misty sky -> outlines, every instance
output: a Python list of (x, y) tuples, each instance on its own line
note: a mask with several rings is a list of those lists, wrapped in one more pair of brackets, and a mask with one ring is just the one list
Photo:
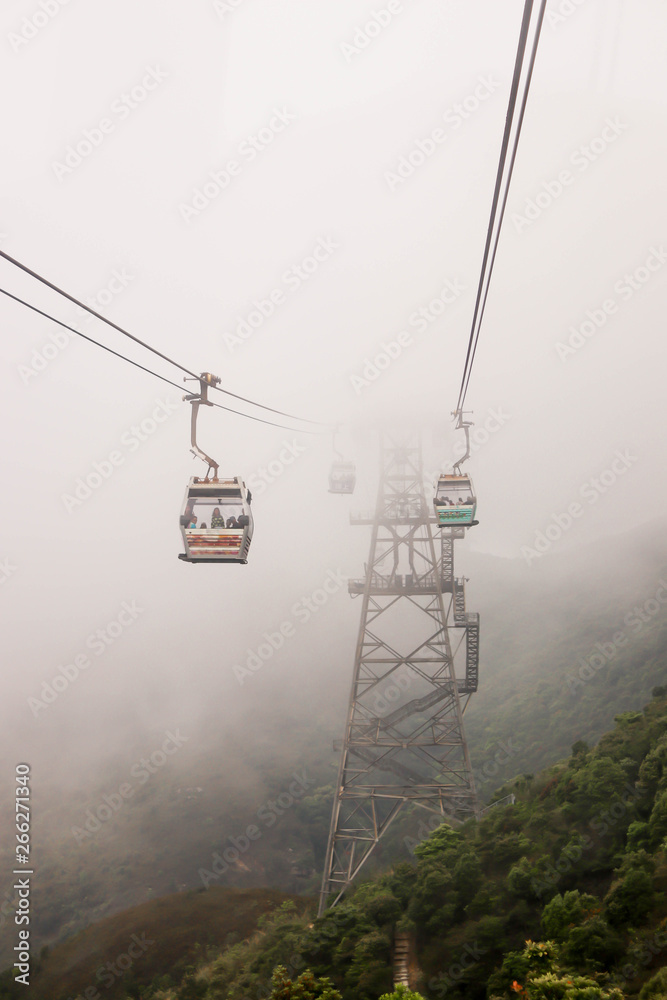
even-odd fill
[[(150, 752), (165, 727), (186, 723), (205, 709), (228, 719), (264, 703), (275, 684), (298, 705), (301, 684), (351, 673), (359, 607), (348, 598), (345, 577), (361, 575), (370, 532), (348, 526), (349, 510), (374, 507), (378, 427), (422, 428), (428, 478), (452, 461), (457, 440), (451, 428), (481, 261), (523, 3), (514, 0), (392, 0), (390, 21), (366, 35), (365, 27), (389, 2), (274, 0), (109, 2), (6, 0), (1, 19), (3, 85), (0, 247), (187, 367), (216, 373), (230, 391), (314, 420), (341, 424), (340, 448), (358, 463), (358, 495), (345, 499), (325, 492), (332, 439), (263, 426), (215, 409), (202, 413), (200, 442), (227, 474), (254, 484), (255, 535), (248, 566), (191, 566), (179, 562), (178, 516), (188, 477), (205, 471), (189, 454), (189, 409), (176, 390), (2, 298), (2, 409), (5, 437), (0, 548), (4, 675), (3, 737), (17, 759), (94, 761), (121, 745), (128, 731)], [(667, 277), (667, 78), (667, 12), (660, 0), (550, 0), (467, 406), (478, 423), (472, 461), (481, 523), (460, 547), (515, 558), (574, 503), (581, 512), (551, 549), (560, 552), (662, 517), (664, 509), (664, 294)], [(1, 260), (0, 285), (182, 385), (182, 375)], [(287, 620), (297, 633), (247, 684), (239, 685), (232, 669)], [(27, 701), (80, 654), (91, 663), (45, 712), (32, 712)], [(110, 475), (80, 504), (66, 498), (113, 453), (120, 456)], [(407, 178), (396, 171), (438, 128), (444, 137)], [(124, 613), (121, 633), (98, 655), (89, 639)], [(306, 618), (304, 601), (328, 580), (337, 582), (327, 602)], [(249, 314), (274, 294), (273, 311), (243, 339)], [(388, 349), (398, 355), (375, 378), (369, 364)]]

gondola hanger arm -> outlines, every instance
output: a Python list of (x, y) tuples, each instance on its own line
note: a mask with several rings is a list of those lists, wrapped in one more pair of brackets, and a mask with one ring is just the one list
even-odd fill
[(455, 429), (464, 429), (466, 445), (466, 450), (463, 456), (454, 464), (453, 469), (456, 474), (461, 474), (461, 465), (470, 458), (471, 450), (469, 428), (473, 425), (473, 421), (464, 419), (465, 415), (464, 410), (458, 409), (452, 413), (456, 420)]
[[(207, 470), (206, 479), (209, 480), (209, 474), (213, 469), (213, 479), (217, 480), (219, 465), (197, 445), (197, 419), (200, 405), (214, 406), (208, 399), (208, 386), (215, 386), (221, 382), (221, 378), (207, 372), (201, 374), (198, 380), (200, 388), (198, 393), (187, 394), (182, 398), (192, 404), (191, 423), (191, 450), (194, 456), (207, 463)], [(184, 376), (184, 381), (192, 380)]]

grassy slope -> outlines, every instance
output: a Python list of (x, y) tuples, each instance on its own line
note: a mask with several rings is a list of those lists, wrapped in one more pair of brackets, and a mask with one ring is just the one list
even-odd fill
[[(105, 967), (127, 953), (135, 934), (144, 948), (134, 947), (135, 952), (143, 951), (129, 970), (139, 984), (145, 984), (169, 969), (177, 978), (188, 963), (197, 961), (207, 947), (219, 948), (229, 942), (230, 936), (248, 938), (256, 928), (258, 918), (281, 904), (288, 897), (276, 891), (212, 888), (208, 891), (181, 893), (150, 901), (101, 921), (59, 946), (46, 956), (30, 985), (31, 1000), (60, 1000), (84, 992), (92, 986), (110, 1000), (125, 995), (121, 978), (116, 977)], [(98, 979), (97, 970), (105, 970)], [(107, 986), (110, 977), (116, 980)]]
[[(40, 787), (34, 797), (33, 849), (39, 861), (39, 873), (33, 884), (31, 938), (37, 951), (108, 916), (157, 897), (202, 886), (198, 869), (211, 867), (213, 854), (230, 846), (227, 837), (239, 837), (252, 822), (261, 828), (261, 836), (214, 885), (244, 888), (272, 886), (285, 891), (303, 892), (307, 881), (291, 872), (300, 862), (306, 871), (314, 865), (310, 837), (296, 808), (288, 808), (270, 828), (258, 821), (257, 810), (270, 799), (275, 799), (290, 785), (294, 771), (302, 771), (299, 761), (308, 760), (307, 773), (316, 785), (331, 780), (331, 733), (319, 733), (314, 746), (304, 747), (313, 736), (310, 726), (280, 746), (281, 736), (265, 725), (264, 735), (270, 746), (249, 736), (244, 741), (217, 736), (201, 755), (190, 759), (176, 756), (170, 766), (158, 772), (93, 835), (78, 843), (72, 835), (73, 824), (82, 829), (87, 809), (95, 810), (127, 777), (127, 762), (115, 762), (95, 785), (63, 795), (61, 789)], [(0, 969), (11, 963), (13, 916), (8, 902), (0, 918), (1, 933)], [(6, 813), (7, 834), (3, 838), (2, 872), (11, 872), (9, 849), (13, 838)], [(5, 877), (0, 894), (12, 885), (12, 878)]]

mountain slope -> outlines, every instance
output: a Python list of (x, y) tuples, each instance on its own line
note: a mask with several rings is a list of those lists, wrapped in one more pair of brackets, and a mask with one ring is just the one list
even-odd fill
[[(189, 964), (199, 962), (208, 949), (218, 949), (253, 934), (262, 916), (291, 899), (278, 891), (223, 889), (213, 887), (207, 891), (182, 893), (145, 903), (99, 922), (43, 956), (30, 982), (30, 995), (33, 1000), (65, 1000), (70, 996), (106, 996), (109, 1000), (135, 994), (134, 986), (143, 989), (149, 982), (162, 979), (166, 986), (169, 979), (181, 980)], [(23, 987), (15, 986), (17, 997)]]
[[(342, 733), (351, 665), (346, 659), (328, 685), (310, 677), (300, 661), (292, 665), (298, 683), (284, 690), (284, 680), (264, 678), (264, 708), (254, 706), (222, 727), (216, 715), (199, 720), (197, 754), (185, 747), (117, 809), (105, 809), (106, 795), (114, 802), (139, 749), (132, 746), (86, 786), (40, 786), (35, 793), (35, 842), (41, 876), (36, 884), (34, 940), (37, 948), (77, 932), (88, 924), (154, 897), (203, 886), (199, 869), (210, 868), (212, 856), (243, 836), (249, 824), (259, 825), (262, 836), (212, 884), (243, 887), (273, 886), (289, 892), (316, 892), (336, 764), (331, 741)], [(547, 766), (567, 753), (576, 739), (595, 742), (619, 712), (641, 708), (654, 687), (667, 683), (665, 664), (666, 627), (661, 580), (667, 580), (667, 549), (663, 524), (594, 545), (576, 555), (548, 555), (534, 564), (479, 555), (460, 546), (460, 571), (470, 575), (468, 606), (482, 615), (480, 688), (466, 713), (466, 729), (480, 797), (487, 802), (506, 779)], [(415, 842), (428, 832), (424, 816), (413, 815), (393, 826), (368, 871), (379, 871), (401, 857), (409, 859)], [(9, 876), (0, 883), (0, 927), (3, 931), (1, 965), (11, 962), (13, 895)], [(296, 774), (305, 774), (304, 796), (274, 814), (267, 804), (285, 795)], [(6, 817), (2, 841), (6, 853), (13, 837)], [(9, 857), (3, 854), (3, 872), (10, 871)], [(96, 828), (101, 807), (105, 818)], [(616, 642), (621, 631), (628, 641)]]
[(493, 809), (480, 823), (471, 820), (458, 832), (443, 824), (416, 849), (416, 865), (400, 863), (382, 877), (355, 886), (344, 902), (315, 921), (310, 908), (300, 914), (292, 904), (283, 904), (261, 922), (261, 934), (211, 953), (167, 988), (156, 982), (141, 994), (143, 1000), (235, 1000), (268, 993), (273, 969), (280, 963), (292, 977), (309, 967), (317, 976), (330, 976), (346, 1000), (374, 1000), (392, 985), (392, 951), (396, 930), (409, 935), (416, 944), (419, 971), (411, 985), (429, 998), (464, 997), (468, 1000), (514, 1000), (518, 995), (526, 1000), (619, 1000), (623, 997), (663, 996), (667, 965), (667, 699), (662, 692), (640, 713), (624, 713), (593, 751), (577, 743), (568, 759), (529, 779), (519, 778), (513, 785), (515, 805)]

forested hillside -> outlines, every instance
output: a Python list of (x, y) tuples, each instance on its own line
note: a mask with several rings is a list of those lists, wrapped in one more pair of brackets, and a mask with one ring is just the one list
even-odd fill
[[(135, 754), (129, 747), (126, 760), (113, 761), (86, 792), (54, 787), (35, 801), (36, 833), (40, 859), (40, 877), (35, 887), (34, 939), (37, 949), (74, 935), (89, 924), (153, 898), (205, 887), (271, 887), (306, 896), (317, 892), (327, 835), (336, 762), (331, 739), (341, 735), (349, 665), (316, 702), (311, 691), (308, 711), (295, 704), (284, 711), (238, 718), (222, 732), (216, 720), (203, 720), (198, 733), (207, 750), (205, 760), (184, 751), (146, 781), (136, 796), (96, 823), (100, 805), (115, 794)], [(534, 773), (566, 755), (580, 739), (592, 746), (618, 713), (640, 710), (654, 688), (667, 683), (665, 664), (667, 558), (656, 527), (581, 552), (576, 559), (550, 556), (533, 566), (462, 553), (463, 572), (470, 572), (469, 606), (482, 612), (481, 686), (465, 718), (479, 794), (485, 803), (505, 793), (516, 775), (524, 776), (513, 787), (521, 802), (506, 813), (502, 822), (513, 824), (522, 811), (521, 796), (539, 783)], [(423, 812), (406, 812), (387, 833), (367, 870), (373, 877), (402, 862), (414, 863), (418, 846), (434, 827)], [(254, 822), (262, 834), (236, 861), (209, 876), (216, 853), (226, 850)], [(11, 962), (13, 901), (8, 882), (0, 908), (4, 965)], [(288, 808), (272, 807), (298, 775), (303, 779)], [(482, 828), (493, 832), (500, 819), (488, 816)], [(492, 917), (495, 903), (491, 898), (486, 916)], [(565, 810), (562, 821), (564, 831), (570, 814)]]
[[(357, 885), (343, 904), (316, 921), (311, 904), (303, 911), (289, 899), (258, 920), (258, 930), (217, 950), (194, 949), (190, 967), (166, 967), (151, 979), (138, 962), (128, 989), (112, 995), (150, 1000), (239, 1000), (268, 994), (273, 968), (282, 964), (294, 978), (306, 969), (331, 978), (346, 1000), (373, 1000), (392, 988), (392, 948), (396, 930), (408, 932), (414, 944), (413, 986), (427, 997), (509, 998), (607, 998), (664, 996), (667, 979), (667, 691), (661, 687), (643, 712), (624, 712), (594, 750), (578, 742), (567, 759), (539, 774), (517, 778), (510, 786), (516, 798), (514, 805), (493, 808), (480, 823), (471, 820), (459, 831), (443, 825), (415, 849), (415, 863), (399, 862), (381, 877)], [(66, 994), (53, 989), (45, 994), (37, 984), (33, 996), (65, 1000)], [(58, 953), (44, 961), (44, 981)]]

